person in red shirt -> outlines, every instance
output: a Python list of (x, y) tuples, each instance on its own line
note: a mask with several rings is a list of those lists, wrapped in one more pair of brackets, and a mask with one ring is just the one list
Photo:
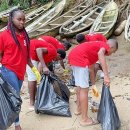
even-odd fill
[(92, 84), (95, 84), (94, 67), (94, 65), (99, 58), (104, 74), (104, 85), (105, 83), (108, 87), (110, 84), (110, 80), (109, 78), (107, 66), (105, 58), (106, 54), (108, 56), (117, 51), (118, 47), (118, 44), (116, 40), (112, 39), (111, 39), (107, 41), (107, 43), (99, 41), (87, 42), (80, 44), (74, 48), (72, 50), (69, 54), (68, 57), (69, 64), (71, 65), (75, 81), (75, 85), (78, 87), (77, 98), (77, 108), (75, 114), (81, 114), (81, 119), (80, 123), (82, 126), (91, 125), (98, 123), (91, 118), (89, 118), (87, 113), (88, 109), (88, 100), (85, 99), (88, 99), (89, 77), (88, 67), (91, 71)]
[(107, 42), (107, 40), (104, 35), (103, 35), (100, 33), (91, 33), (89, 34), (85, 34), (87, 35), (81, 34), (77, 34), (76, 37), (77, 42), (80, 43), (92, 41), (98, 41)]
[[(3, 77), (17, 92), (18, 95), (20, 95), (20, 91), (24, 77), (26, 69), (26, 64), (27, 64), (32, 68), (34, 68), (33, 64), (31, 62), (29, 54), (30, 42), (29, 38), (26, 31), (24, 27), (25, 21), (25, 17), (24, 13), (20, 10), (18, 9), (14, 9), (16, 10), (11, 11), (9, 15), (9, 17), (8, 28), (0, 34), (0, 61), (1, 65), (0, 70)], [(15, 122), (15, 130), (22, 130), (21, 126), (20, 125), (19, 118), (17, 118)], [(39, 74), (37, 70), (36, 70), (38, 74)]]
[(40, 40), (44, 40), (49, 43), (53, 45), (56, 49), (64, 49), (62, 50), (68, 51), (71, 46), (71, 44), (67, 41), (63, 41), (62, 43), (58, 40), (55, 38), (51, 36), (44, 36), (46, 35), (42, 36), (38, 39)]
[[(77, 34), (76, 37), (77, 42), (80, 43), (88, 42), (93, 41), (100, 41), (107, 42), (107, 40), (105, 36), (103, 34), (99, 33), (92, 33), (88, 34), (85, 34), (87, 35), (81, 34)], [(96, 62), (95, 65), (95, 77), (96, 75), (98, 70), (102, 70), (101, 66), (99, 62)], [(104, 76), (103, 71), (100, 75), (101, 78), (105, 77)]]
[[(41, 70), (39, 71), (43, 71), (44, 74), (49, 74), (49, 71), (48, 66), (50, 62), (51, 64), (51, 62), (56, 60), (60, 60), (64, 59), (66, 55), (65, 51), (64, 51), (60, 49), (56, 50), (54, 46), (49, 43), (48, 43), (45, 41), (34, 39), (32, 41), (31, 39), (30, 48), (30, 56), (33, 64), (37, 69), (39, 61), (41, 64)], [(28, 65), (26, 71), (27, 69), (28, 81), (28, 85), (30, 96), (30, 109), (34, 109), (35, 96), (36, 92), (36, 87), (37, 83), (36, 81), (36, 77), (29, 66)]]
[[(46, 36), (44, 35), (40, 37), (39, 40), (42, 40), (47, 42), (51, 44), (58, 50), (59, 49), (63, 49), (64, 51), (68, 51), (71, 46), (71, 44), (67, 41), (62, 42), (62, 43), (58, 40), (55, 38), (51, 36)], [(60, 60), (60, 64), (65, 71), (65, 66), (63, 60)], [(51, 64), (50, 67), (52, 71), (54, 71), (53, 68), (53, 64)], [(40, 69), (40, 64), (39, 67)]]

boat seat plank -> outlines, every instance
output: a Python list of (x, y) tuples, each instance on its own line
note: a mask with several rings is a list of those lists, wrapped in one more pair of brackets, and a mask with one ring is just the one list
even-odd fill
[(99, 13), (97, 12), (94, 13), (97, 15), (99, 15)]
[(62, 28), (64, 29), (63, 30), (68, 31), (70, 30), (66, 28)]
[(73, 17), (71, 16), (62, 16), (66, 18), (68, 17), (69, 18)]
[(88, 19), (92, 21), (93, 21), (95, 20), (89, 17)]
[(100, 6), (99, 6), (96, 7), (102, 9), (104, 8)]
[(49, 29), (39, 29), (35, 32), (45, 32), (51, 30)]
[(31, 17), (27, 18), (28, 20), (32, 20), (34, 18), (29, 18)]
[(35, 14), (37, 16), (40, 14)]
[(79, 6), (82, 8), (86, 8), (86, 6)]
[(80, 12), (77, 10), (72, 10), (74, 11), (70, 11), (73, 13)]
[(100, 27), (100, 29), (108, 29), (110, 27), (108, 26), (104, 27)]
[(55, 24), (54, 25), (53, 23), (48, 25), (52, 26), (58, 26), (60, 24)]
[(81, 26), (86, 27), (87, 25), (83, 23), (82, 22)]

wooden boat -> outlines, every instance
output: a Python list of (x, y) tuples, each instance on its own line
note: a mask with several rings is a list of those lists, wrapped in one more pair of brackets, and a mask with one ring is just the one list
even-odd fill
[(9, 15), (9, 11), (10, 12), (15, 9), (19, 8), (19, 4), (18, 6), (14, 6), (8, 9), (1, 12), (0, 13), (0, 19), (2, 22), (2, 18)]
[(44, 5), (37, 9), (33, 11), (26, 15), (26, 25), (25, 23), (26, 27), (28, 25), (42, 15), (53, 5), (53, 1), (51, 2), (50, 2), (45, 5)]
[(59, 17), (49, 22), (45, 25), (34, 31), (29, 34), (30, 38), (34, 38), (38, 37), (42, 35), (47, 35), (56, 36), (58, 34), (60, 26), (65, 22), (70, 19), (78, 15), (84, 11), (89, 7), (92, 6), (92, 1), (94, 0), (86, 0), (86, 1), (82, 3), (76, 7), (75, 7)]
[[(29, 25), (29, 23), (34, 22), (32, 21), (37, 20), (35, 19), (39, 17), (48, 10), (53, 4), (53, 2), (50, 2), (46, 4), (45, 5), (40, 7), (39, 9), (35, 10), (34, 10), (28, 14), (26, 14), (26, 19), (25, 26)], [(7, 27), (6, 25), (5, 27), (0, 30), (0, 32), (4, 31)]]
[(66, 3), (66, 0), (64, 0), (62, 1), (53, 8), (51, 9), (47, 12), (37, 19), (32, 23), (28, 26), (26, 28), (27, 32), (29, 33), (36, 30), (41, 27), (43, 26), (53, 19), (60, 15), (62, 12)]
[(126, 23), (125, 28), (125, 39), (129, 41), (130, 43), (130, 14), (129, 16)]
[[(12, 11), (14, 9), (15, 9), (15, 8), (12, 8), (12, 10), (10, 10), (10, 11), (6, 13), (4, 11), (4, 15), (0, 16), (1, 21), (7, 23), (8, 22), (9, 12)], [(23, 10), (25, 14), (27, 14), (31, 12), (37, 8), (38, 8), (42, 5), (40, 4), (36, 4), (38, 5), (35, 5), (31, 7), (24, 10)], [(17, 9), (18, 8), (22, 8), (20, 6), (16, 6), (16, 8)]]
[(72, 19), (66, 22), (60, 27), (59, 32), (62, 37), (71, 37), (85, 30), (86, 29), (90, 28), (92, 25), (94, 21), (98, 16), (99, 14), (103, 9), (106, 4), (106, 2), (101, 2), (103, 3), (94, 6), (94, 7), (87, 9), (87, 10), (76, 17), (75, 17)]
[(90, 33), (94, 32), (103, 34), (107, 39), (112, 33), (114, 28), (114, 26), (117, 20), (118, 14), (118, 8), (117, 4), (113, 1), (109, 2), (109, 3), (99, 15), (94, 22), (90, 30)]

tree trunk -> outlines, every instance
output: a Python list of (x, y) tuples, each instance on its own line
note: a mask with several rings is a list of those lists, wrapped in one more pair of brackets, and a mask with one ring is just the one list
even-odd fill
[(13, 4), (13, 0), (8, 0), (8, 4), (9, 6)]

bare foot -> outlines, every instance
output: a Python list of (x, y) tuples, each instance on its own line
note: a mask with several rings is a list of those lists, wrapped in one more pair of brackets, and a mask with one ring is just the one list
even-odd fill
[(19, 125), (17, 126), (15, 126), (15, 130), (22, 130), (21, 126)]
[(81, 126), (87, 126), (94, 125), (98, 124), (98, 121), (96, 119), (88, 118), (85, 120), (81, 120), (80, 123)]
[(77, 109), (74, 113), (76, 115), (80, 115), (81, 114), (81, 110)]
[(30, 105), (29, 110), (33, 111), (34, 110), (34, 106)]

